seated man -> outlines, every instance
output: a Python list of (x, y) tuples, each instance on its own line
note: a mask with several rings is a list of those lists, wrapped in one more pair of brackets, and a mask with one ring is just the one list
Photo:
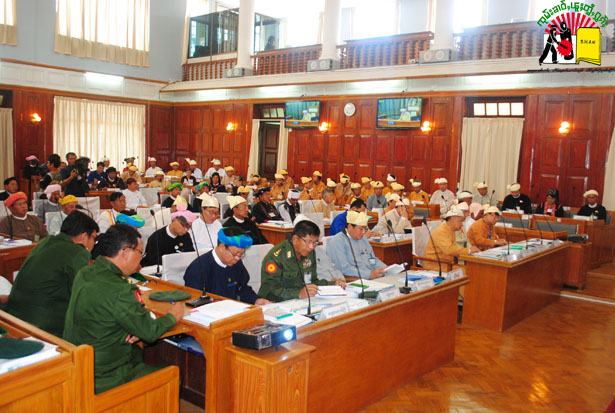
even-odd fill
[(368, 198), (367, 203), (367, 211), (371, 211), (375, 208), (385, 208), (387, 203), (385, 195), (383, 195), (384, 184), (380, 180), (372, 183), (373, 188), (375, 192)]
[(60, 213), (58, 215), (54, 215), (47, 224), (47, 227), (50, 235), (55, 235), (59, 234), (64, 221), (72, 212), (76, 210), (78, 202), (77, 198), (72, 195), (67, 195), (60, 199), (61, 209)]
[(320, 194), (316, 192), (314, 186), (312, 177), (301, 177), (301, 182), (303, 186), (303, 190), (300, 195), (299, 200), (309, 200), (320, 199)]
[(26, 239), (32, 241), (38, 241), (48, 235), (46, 228), (37, 216), (28, 214), (27, 196), (22, 192), (17, 192), (9, 196), (5, 201), (5, 206), (11, 211), (12, 215), (6, 216), (0, 220), (0, 233), (6, 234), (12, 237)]
[(351, 193), (347, 200), (348, 205), (352, 204), (356, 199), (362, 199), (361, 195), (362, 189), (362, 187), (360, 183), (351, 183), (350, 187), (351, 189)]
[(196, 213), (200, 213), (201, 209), (201, 205), (202, 199), (199, 197), (204, 194), (210, 196), (210, 188), (207, 182), (203, 181), (198, 184), (192, 188), (192, 194), (194, 195), (194, 199), (192, 204), (190, 208), (189, 208), (192, 212)]
[(463, 229), (466, 234), (471, 226), (477, 221), (483, 217), (484, 213), (484, 206), (480, 204), (476, 203), (472, 203), (469, 207), (469, 215), (465, 219), (463, 225)]
[(259, 297), (248, 284), (250, 277), (241, 259), (247, 249), (252, 246), (252, 238), (246, 235), (244, 231), (236, 227), (221, 228), (217, 234), (218, 246), (193, 261), (188, 267), (184, 276), (185, 285), (203, 291), (203, 293), (211, 293), (250, 304), (263, 305), (271, 302)]
[(386, 265), (379, 259), (374, 254), (373, 248), (366, 239), (365, 234), (367, 230), (368, 216), (363, 212), (349, 211), (347, 217), (347, 226), (344, 230), (327, 241), (326, 248), (327, 253), (338, 269), (342, 271), (345, 276), (350, 277), (359, 277), (365, 279), (381, 278), (384, 274)]
[(326, 185), (322, 180), (322, 173), (317, 170), (313, 172), (312, 178), (314, 187), (314, 191), (318, 194), (322, 194), (322, 190), (323, 191), (327, 188)]
[(478, 203), (481, 205), (489, 204), (491, 206), (497, 206), (497, 200), (494, 196), (494, 192), (491, 193), (491, 196), (488, 192), (488, 185), (484, 182), (475, 182), (473, 186), (477, 188), (477, 193), (473, 195), (472, 202), (474, 203)]
[(197, 218), (191, 211), (190, 213), (185, 206), (181, 205), (177, 207), (177, 211), (171, 214), (171, 224), (157, 230), (149, 237), (144, 257), (140, 265), (147, 266), (159, 264), (162, 265), (162, 256), (168, 254), (194, 251), (192, 239), (188, 233), (192, 222)]
[(78, 271), (89, 263), (97, 234), (99, 228), (95, 221), (85, 214), (75, 211), (64, 220), (59, 234), (47, 237), (37, 244), (27, 257), (16, 278), (9, 297), (7, 311), (15, 316), (61, 338), (64, 330), (64, 321), (74, 280)]
[(164, 178), (164, 173), (161, 168), (157, 166), (157, 161), (155, 157), (148, 157), (148, 164), (149, 166), (145, 172), (144, 176), (147, 177), (154, 177), (158, 174), (156, 173), (161, 171)]
[(285, 199), (287, 192), (286, 188), (284, 184), (285, 182), (285, 178), (282, 174), (276, 173), (274, 176), (275, 182), (271, 189), (271, 197), (274, 201), (283, 200)]
[(495, 225), (499, 219), (501, 213), (498, 208), (494, 206), (490, 206), (484, 210), (484, 216), (473, 224), (470, 228), (467, 234), (468, 239), (471, 245), (480, 249), (481, 251), (506, 244), (506, 240), (499, 238), (495, 230)]
[(164, 208), (170, 208), (181, 193), (183, 188), (182, 184), (178, 182), (174, 182), (176, 183), (173, 183), (169, 186), (170, 196), (168, 197), (162, 202), (161, 207)]
[(587, 191), (583, 195), (586, 201), (585, 205), (578, 210), (577, 215), (586, 216), (592, 216), (600, 220), (606, 220), (606, 214), (607, 216), (606, 208), (602, 205), (598, 203), (598, 199), (599, 193), (595, 190), (592, 189)]
[(271, 189), (268, 187), (259, 189), (254, 196), (258, 199), (258, 202), (253, 205), (252, 210), (253, 215), (255, 218), (256, 223), (261, 224), (266, 222), (272, 220), (278, 221), (282, 219), (279, 213), (275, 208), (270, 202), (271, 198)]
[(221, 176), (222, 179), (221, 184), (226, 188), (228, 192), (232, 192), (232, 187), (236, 187), (240, 185), (239, 177), (235, 175), (236, 172), (233, 166), (228, 166), (224, 168), (225, 172), (225, 176)]
[(429, 203), (432, 204), (436, 204), (440, 206), (440, 212), (441, 216), (445, 215), (448, 210), (453, 206), (455, 197), (454, 193), (448, 189), (448, 182), (446, 178), (442, 177), (443, 178), (438, 178), (434, 181), (438, 186), (439, 189), (434, 192), (431, 197)]
[[(439, 267), (437, 260), (437, 256), (442, 260), (452, 261), (454, 257), (479, 251), (478, 247), (472, 246), (469, 248), (460, 247), (456, 245), (456, 237), (455, 232), (460, 229), (465, 218), (464, 213), (454, 205), (442, 218), (446, 221), (440, 225), (432, 232), (432, 236), (427, 244), (424, 256), (430, 259), (430, 261), (425, 260), (423, 263), (423, 269), (438, 271)], [(435, 249), (437, 247), (437, 254)]]
[(5, 201), (9, 196), (18, 192), (19, 188), (17, 179), (14, 177), (10, 177), (4, 180), (4, 191), (0, 193), (0, 201)]
[(264, 244), (268, 243), (267, 238), (263, 235), (255, 222), (249, 218), (249, 207), (245, 198), (238, 196), (230, 196), (226, 198), (229, 202), (229, 208), (233, 211), (233, 216), (226, 221), (223, 226), (226, 227), (239, 227), (254, 240), (254, 245)]
[(151, 181), (148, 185), (149, 188), (160, 188), (161, 191), (166, 192), (168, 191), (171, 184), (170, 181), (165, 180), (165, 175), (164, 171), (160, 170), (158, 170), (154, 173), (155, 179)]
[(283, 192), (287, 193), (292, 189), (295, 187), (293, 178), (289, 176), (288, 171), (284, 169), (278, 169), (276, 174), (279, 174), (283, 176), (284, 180), (283, 187), (284, 185), (285, 191)]
[(528, 195), (521, 193), (521, 187), (519, 183), (514, 183), (507, 186), (508, 191), (509, 189), (510, 194), (505, 197), (503, 201), (502, 208), (503, 211), (511, 210), (515, 210), (519, 213), (531, 214), (532, 212), (531, 200)]
[(288, 193), (287, 198), (285, 202), (278, 206), (278, 210), (283, 220), (290, 223), (294, 222), (296, 216), (300, 214), (301, 210), (300, 206), (298, 202), (300, 195), (300, 191), (295, 189), (291, 189)]
[[(245, 185), (242, 185), (236, 188), (236, 190), (237, 196), (241, 196), (242, 197), (248, 201), (248, 198), (251, 190), (249, 186)], [(229, 208), (225, 213), (223, 217), (225, 219), (226, 219), (230, 218), (233, 214), (231, 209)], [(248, 219), (253, 220), (254, 220), (252, 214), (249, 210), (248, 213)]]
[(179, 162), (174, 161), (169, 164), (173, 170), (167, 171), (166, 175), (172, 177), (170, 178), (175, 179), (179, 180), (183, 177), (183, 173), (184, 172), (179, 169), (180, 165)]
[(339, 279), (334, 281), (319, 280), (317, 276), (317, 262), (314, 250), (318, 242), (320, 230), (313, 221), (303, 220), (296, 223), (290, 240), (285, 240), (270, 250), (263, 260), (261, 272), (261, 287), (259, 291), (260, 296), (272, 301), (283, 301), (296, 298), (305, 298), (316, 295), (319, 285), (339, 285), (345, 288), (345, 281)]
[(193, 242), (200, 253), (204, 253), (215, 248), (218, 242), (217, 236), (220, 229), (222, 229), (222, 225), (218, 219), (219, 217), (219, 203), (216, 198), (205, 193), (200, 195), (199, 198), (201, 210), (199, 218), (193, 221), (192, 226), (193, 238), (194, 236)]
[(348, 175), (342, 173), (340, 176), (340, 182), (336, 185), (335, 190), (335, 204), (339, 206), (343, 206), (347, 204), (348, 200), (352, 195), (350, 181), (350, 179)]
[[(347, 225), (347, 217), (348, 211), (345, 211), (334, 218), (331, 224), (329, 232), (329, 236), (335, 235), (342, 231)], [(350, 206), (349, 211), (365, 212), (366, 208), (366, 204), (360, 199), (356, 199)], [(377, 236), (381, 234), (379, 232), (375, 232), (367, 231), (366, 235), (368, 238), (372, 236)]]
[(104, 179), (99, 183), (97, 188), (99, 189), (111, 188), (126, 189), (126, 185), (124, 181), (119, 177), (117, 171), (115, 167), (109, 167), (106, 172)]
[(99, 217), (98, 224), (100, 228), (100, 232), (104, 233), (112, 226), (116, 224), (117, 215), (123, 212), (126, 208), (126, 198), (122, 192), (114, 192), (110, 195), (109, 199), (112, 209), (101, 212)]
[(374, 226), (374, 231), (378, 231), (384, 233), (389, 233), (404, 234), (406, 229), (412, 229), (411, 220), (413, 216), (410, 212), (410, 203), (406, 197), (405, 199), (396, 201), (394, 209), (386, 213), (381, 216), (375, 228)]
[(412, 190), (408, 196), (410, 202), (429, 204), (429, 196), (426, 192), (422, 190), (422, 182), (418, 180), (414, 179), (409, 179), (412, 186)]
[(47, 198), (39, 202), (35, 209), (36, 214), (43, 223), (45, 222), (45, 214), (48, 212), (57, 212), (61, 211), (61, 204), (59, 203), (59, 199), (61, 196), (61, 186), (58, 184), (50, 184), (45, 188), (44, 193)]
[(131, 177), (126, 180), (127, 189), (122, 191), (126, 199), (126, 208), (132, 210), (136, 210), (138, 206), (147, 206), (147, 201), (143, 195), (139, 190), (139, 182)]
[(322, 192), (322, 199), (314, 204), (312, 211), (314, 213), (323, 213), (323, 218), (329, 218), (332, 211), (336, 210), (336, 207), (334, 203), (335, 199), (335, 195), (332, 189), (328, 188)]
[(361, 185), (362, 183), (360, 199), (361, 198), (364, 202), (367, 202), (369, 198), (373, 193), (374, 195), (374, 188), (372, 184), (373, 182), (371, 178), (366, 176), (361, 178)]
[(150, 366), (144, 363), (142, 350), (136, 345), (132, 345), (139, 339), (152, 343), (183, 318), (185, 307), (183, 303), (171, 304), (166, 315), (153, 319), (149, 310), (145, 309), (137, 286), (128, 282), (127, 277), (138, 270), (142, 256), (143, 246), (139, 232), (130, 226), (118, 224), (111, 228), (99, 243), (101, 254), (93, 263), (81, 269), (76, 276), (66, 316), (63, 338), (76, 345), (87, 344), (94, 347), (94, 377), (95, 393), (100, 393), (156, 371), (161, 367)]
[(96, 188), (99, 184), (103, 180), (105, 175), (104, 166), (104, 162), (99, 162), (98, 161), (96, 170), (90, 172), (87, 179), (88, 183), (93, 187), (91, 188)]

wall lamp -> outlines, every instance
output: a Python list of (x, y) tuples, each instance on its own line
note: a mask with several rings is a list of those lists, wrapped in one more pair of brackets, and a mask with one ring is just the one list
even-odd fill
[(41, 122), (42, 119), (38, 113), (33, 113), (30, 118), (30, 120), (33, 124), (37, 124)]
[(327, 132), (329, 128), (329, 124), (328, 123), (323, 121), (319, 126), (319, 130), (323, 133), (325, 133)]
[(429, 121), (424, 121), (420, 129), (421, 129), (422, 132), (426, 133), (431, 131), (432, 129), (432, 127)]
[(232, 131), (236, 129), (236, 127), (234, 123), (230, 122), (229, 121), (226, 127), (227, 132), (228, 131)]
[(563, 135), (567, 135), (570, 131), (570, 123), (566, 121), (563, 121), (558, 131), (559, 131), (559, 133)]

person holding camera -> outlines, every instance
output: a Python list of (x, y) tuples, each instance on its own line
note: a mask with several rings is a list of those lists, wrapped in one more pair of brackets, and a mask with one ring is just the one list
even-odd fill
[(61, 184), (64, 189), (65, 195), (73, 195), (77, 197), (85, 197), (90, 190), (87, 178), (89, 168), (88, 167), (90, 160), (86, 157), (80, 157), (74, 161), (73, 169), (71, 171), (70, 166), (62, 169), (61, 174), (62, 181)]

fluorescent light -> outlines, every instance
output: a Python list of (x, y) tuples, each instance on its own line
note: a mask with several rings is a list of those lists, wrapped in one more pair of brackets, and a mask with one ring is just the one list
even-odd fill
[(92, 72), (86, 72), (85, 75), (88, 80), (93, 82), (102, 83), (106, 83), (115, 84), (120, 83), (124, 80), (124, 76), (111, 75)]

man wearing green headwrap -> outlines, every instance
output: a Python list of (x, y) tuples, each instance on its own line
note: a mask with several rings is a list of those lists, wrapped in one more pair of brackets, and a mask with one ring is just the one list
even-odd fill
[(181, 194), (183, 187), (181, 183), (176, 182), (172, 184), (169, 186), (170, 196), (163, 201), (161, 205), (162, 208), (171, 208), (173, 204), (179, 195)]
[(247, 270), (241, 260), (246, 250), (252, 246), (253, 240), (241, 228), (235, 227), (221, 228), (218, 233), (218, 245), (212, 250), (193, 261), (188, 267), (184, 276), (185, 285), (200, 290), (250, 304), (263, 305), (271, 302), (259, 297), (253, 289), (248, 285), (250, 278)]

